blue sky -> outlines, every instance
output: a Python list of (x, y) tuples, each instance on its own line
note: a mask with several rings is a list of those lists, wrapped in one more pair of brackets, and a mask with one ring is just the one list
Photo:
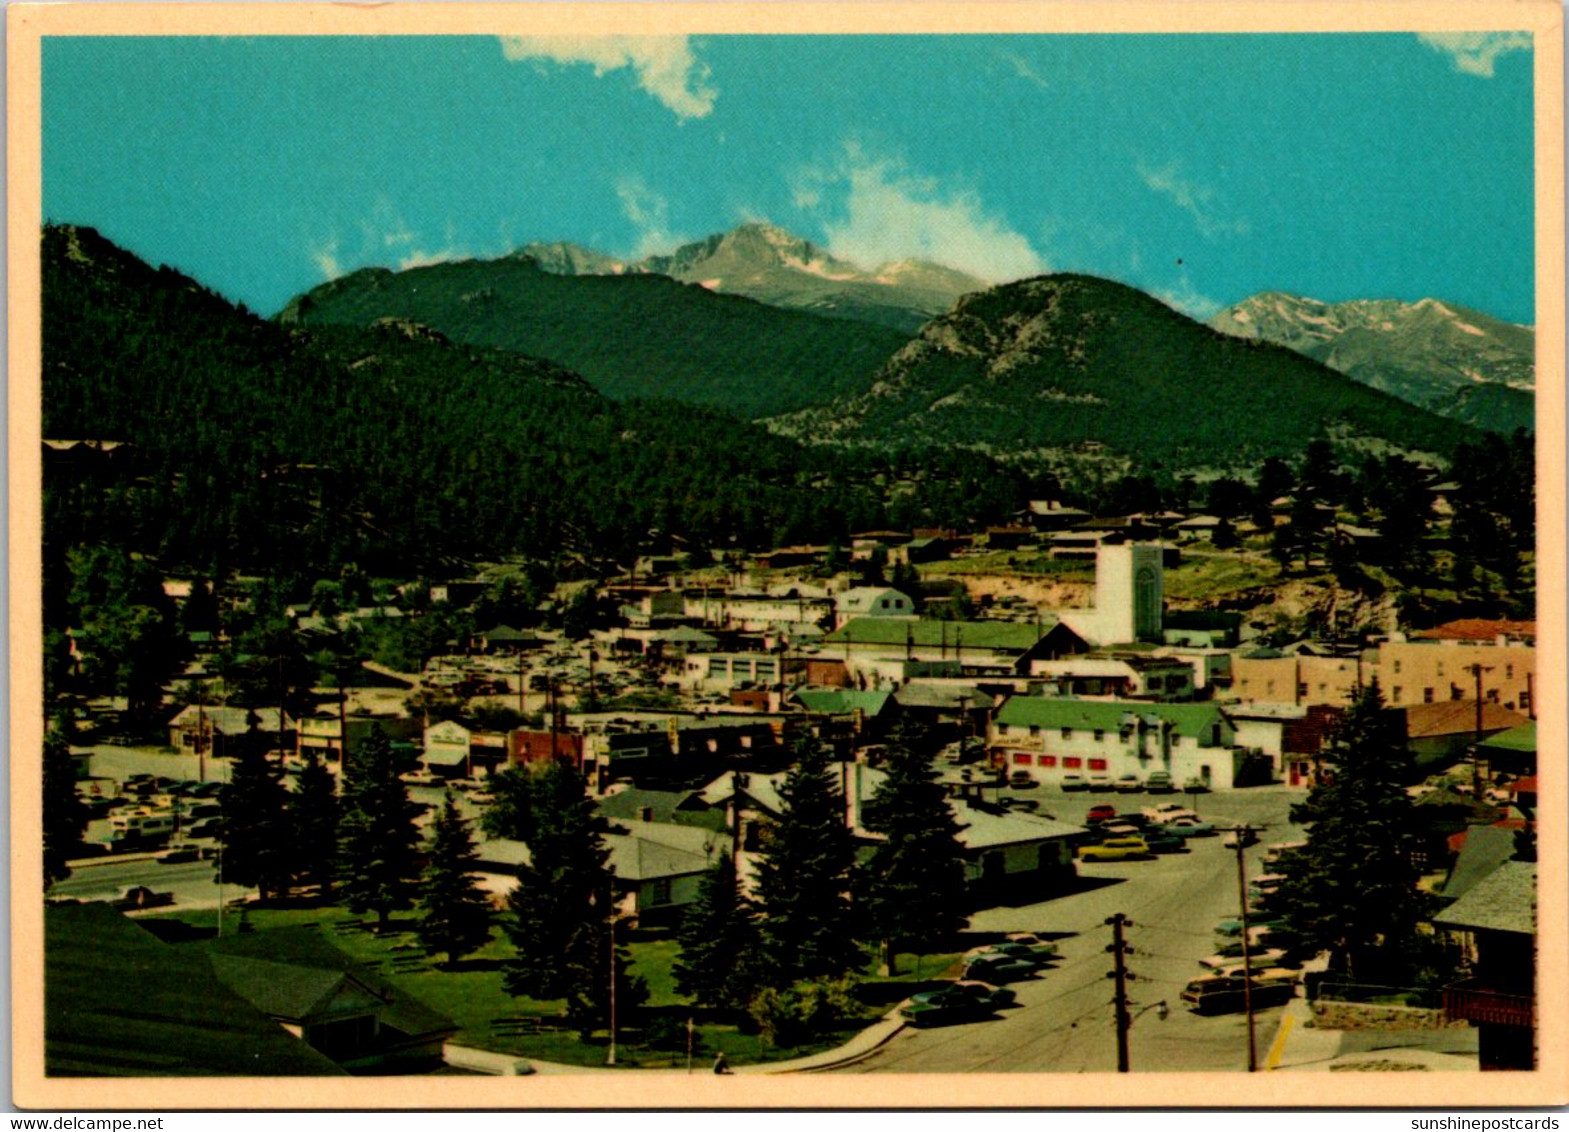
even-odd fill
[(401, 265), (502, 253), (531, 240), (568, 239), (623, 256), (664, 250), (751, 219), (768, 220), (867, 266), (914, 255), (935, 259), (997, 281), (1050, 271), (1085, 271), (1135, 284), (1200, 317), (1264, 289), (1328, 299), (1440, 297), (1522, 323), (1534, 321), (1531, 49), (1528, 34), (1421, 36), (1415, 34), (561, 38), (51, 38), (44, 40), (43, 195), (46, 219), (90, 225), (148, 259), (173, 265), (264, 314), (329, 276), (369, 264)]

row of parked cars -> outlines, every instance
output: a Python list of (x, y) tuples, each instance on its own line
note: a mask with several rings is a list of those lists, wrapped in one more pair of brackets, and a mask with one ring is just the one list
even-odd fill
[[(1255, 1009), (1283, 1004), (1293, 997), (1301, 980), (1300, 964), (1306, 953), (1284, 918), (1264, 912), (1270, 900), (1287, 878), (1279, 872), (1267, 871), (1250, 878), (1247, 888), (1249, 915), (1245, 929), (1241, 918), (1229, 918), (1216, 925), (1217, 953), (1199, 961), (1207, 973), (1191, 981), (1180, 996), (1190, 1010), (1204, 1015), (1242, 1011), (1250, 1002)], [(1287, 856), (1305, 846), (1305, 841), (1271, 845), (1263, 858), (1265, 870), (1277, 869)]]
[(1214, 824), (1203, 821), (1192, 811), (1172, 802), (1155, 807), (1147, 807), (1139, 814), (1117, 814), (1114, 807), (1104, 804), (1091, 807), (1085, 820), (1090, 836), (1078, 849), (1078, 859), (1082, 861), (1108, 861), (1146, 858), (1156, 854), (1186, 851), (1189, 838), (1215, 836)]
[(1003, 942), (973, 949), (964, 956), (960, 979), (951, 986), (915, 994), (900, 1007), (900, 1017), (919, 1027), (977, 1021), (1015, 1003), (1015, 991), (995, 985), (1032, 978), (1059, 956), (1057, 945), (1033, 933), (1015, 932), (1008, 935)]
[[(1176, 793), (1178, 788), (1169, 772), (1162, 770), (1152, 770), (1142, 779), (1135, 773), (1126, 773), (1115, 778), (1103, 773), (1092, 773), (1087, 776), (1071, 773), (1062, 775), (1059, 783), (1061, 789), (1067, 792), (1102, 792), (1168, 794)], [(1187, 793), (1206, 793), (1211, 787), (1200, 777), (1192, 777), (1185, 781), (1181, 789)], [(1013, 778), (1030, 777), (1027, 771), (1015, 771)]]

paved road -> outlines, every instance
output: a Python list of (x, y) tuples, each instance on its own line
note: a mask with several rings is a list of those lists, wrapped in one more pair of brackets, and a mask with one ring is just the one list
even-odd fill
[[(1138, 977), (1128, 988), (1135, 1012), (1164, 1000), (1169, 1003), (1170, 1016), (1162, 1022), (1153, 1008), (1136, 1020), (1130, 1037), (1130, 1060), (1133, 1071), (1245, 1070), (1247, 1062), (1246, 1023), (1241, 1015), (1202, 1017), (1190, 1014), (1177, 999), (1185, 983), (1202, 973), (1196, 961), (1214, 951), (1213, 925), (1238, 911), (1235, 852), (1224, 848), (1218, 838), (1195, 839), (1191, 851), (1143, 861), (1080, 865), (1082, 879), (1107, 882), (1048, 902), (1015, 908), (990, 908), (971, 918), (972, 930), (1070, 933), (1059, 940), (1063, 958), (1037, 978), (1013, 985), (1021, 1003), (991, 1020), (930, 1030), (904, 1030), (872, 1057), (840, 1072), (1108, 1072), (1117, 1068), (1110, 971), (1108, 916), (1120, 911), (1133, 920), (1126, 939), (1135, 949), (1127, 964)], [(1286, 820), (1287, 807), (1301, 794), (1276, 787), (1201, 797), (1198, 809), (1205, 820), (1268, 824), (1262, 844), (1247, 851), (1247, 875), (1258, 874), (1264, 845), (1301, 836)], [(1142, 794), (1122, 797), (1072, 795), (1040, 789), (1021, 796), (1039, 798), (1042, 809), (1062, 820), (1078, 822), (1089, 805), (1106, 800), (1125, 810), (1150, 803)], [(1256, 1026), (1258, 1057), (1264, 1059), (1281, 1008), (1258, 1012)]]
[[(76, 868), (71, 876), (55, 884), (51, 891), (58, 895), (83, 900), (113, 900), (123, 888), (142, 885), (159, 892), (172, 891), (175, 895), (175, 905), (164, 905), (161, 910), (186, 910), (217, 907), (219, 889), (214, 881), (213, 861), (203, 861), (175, 864), (161, 864), (154, 860), (136, 859), (89, 864)], [(229, 901), (253, 895), (255, 889), (244, 889), (230, 883), (223, 888), (224, 899)]]

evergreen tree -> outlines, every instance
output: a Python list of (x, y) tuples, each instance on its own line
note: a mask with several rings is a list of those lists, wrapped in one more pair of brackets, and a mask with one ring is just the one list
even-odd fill
[(1324, 753), (1328, 773), (1303, 803), (1292, 808), (1292, 821), (1309, 828), (1307, 847), (1286, 857), (1280, 868), (1286, 879), (1268, 904), (1287, 918), (1289, 928), (1312, 947), (1331, 950), (1338, 965), (1360, 983), (1385, 983), (1402, 977), (1402, 957), (1411, 953), (1419, 922), (1429, 914), (1429, 898), (1416, 888), (1420, 875), (1414, 861), (1420, 838), (1412, 800), (1404, 789), (1415, 773), (1399, 715), (1385, 712), (1376, 680), (1360, 693), (1330, 737)]
[(289, 798), (289, 813), (294, 836), (295, 861), (294, 866), (295, 875), (306, 883), (317, 885), (323, 893), (330, 892), (336, 869), (340, 810), (335, 778), (313, 749), (308, 749), (305, 765), (297, 777), (295, 788)]
[(378, 725), (359, 747), (346, 753), (337, 865), (341, 900), (354, 912), (376, 911), (378, 931), (385, 930), (391, 913), (410, 908), (417, 893), (420, 870), (420, 842), (415, 820), (421, 808), (412, 802), (393, 762), (390, 741)]
[(76, 791), (75, 771), (67, 739), (57, 731), (52, 730), (45, 737), (43, 747), (42, 813), (45, 886), (71, 875), (66, 862), (80, 853), (88, 817), (85, 807)]
[(703, 1004), (735, 1011), (745, 1010), (762, 974), (757, 969), (758, 927), (755, 910), (741, 891), (734, 860), (727, 850), (702, 880), (695, 901), (682, 918), (678, 935), (681, 951), (673, 969), (676, 989)]
[(237, 758), (233, 761), (230, 780), (218, 794), (222, 809), (220, 870), (223, 883), (256, 888), (263, 902), (287, 890), (293, 867), (286, 792), (281, 770), (269, 761), (260, 743), (246, 742)]
[(445, 952), (449, 966), (489, 941), (491, 931), (491, 904), (472, 873), (478, 857), (468, 822), (461, 815), (449, 789), (427, 845), (427, 863), (421, 885), (419, 937), (428, 952)]
[[(613, 876), (603, 838), (610, 828), (585, 792), (584, 784), (576, 769), (556, 762), (529, 768), (513, 768), (496, 777), (496, 801), (484, 817), (484, 829), (493, 836), (522, 840), (529, 848), (529, 861), (518, 868), (518, 884), (508, 896), (505, 930), (517, 954), (503, 965), (503, 986), (509, 993), (540, 999), (567, 999), (568, 1013), (584, 1031), (608, 1016), (610, 951), (614, 904)], [(646, 985), (627, 976), (628, 954), (618, 944), (615, 956), (618, 1008), (630, 1009), (646, 998)]]
[(762, 909), (762, 951), (770, 984), (782, 988), (800, 979), (839, 976), (859, 966), (863, 959), (854, 939), (849, 887), (854, 855), (850, 831), (846, 828), (844, 800), (823, 748), (809, 743), (799, 751), (798, 760), (778, 789), (784, 806), (777, 823), (768, 830), (757, 869), (757, 897)]
[(861, 893), (862, 915), (873, 933), (882, 943), (889, 972), (894, 974), (894, 957), (901, 944), (923, 954), (967, 926), (968, 897), (961, 846), (957, 839), (960, 828), (918, 729), (905, 724), (894, 731), (887, 746), (887, 776), (865, 808), (862, 821), (866, 829), (885, 836), (864, 868)]

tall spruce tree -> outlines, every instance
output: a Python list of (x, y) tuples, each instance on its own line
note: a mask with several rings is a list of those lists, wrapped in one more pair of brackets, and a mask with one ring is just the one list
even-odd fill
[(317, 885), (323, 894), (331, 892), (336, 870), (340, 809), (335, 778), (313, 749), (308, 749), (305, 765), (298, 775), (294, 791), (289, 795), (289, 811), (293, 834), (295, 876), (305, 883)]
[(1285, 856), (1280, 867), (1285, 879), (1267, 905), (1287, 918), (1288, 926), (1310, 946), (1331, 951), (1336, 964), (1358, 982), (1379, 983), (1402, 978), (1405, 958), (1411, 954), (1420, 922), (1431, 913), (1430, 897), (1418, 890), (1419, 872), (1414, 860), (1421, 840), (1412, 802), (1404, 787), (1412, 780), (1414, 765), (1399, 716), (1385, 712), (1376, 680), (1359, 694), (1328, 740), (1323, 756), (1328, 772), (1303, 803), (1292, 808), (1292, 821), (1308, 828), (1307, 847)]
[(42, 813), (45, 886), (69, 876), (71, 871), (66, 862), (80, 853), (88, 818), (86, 809), (76, 791), (74, 768), (67, 739), (58, 730), (51, 730), (44, 739), (43, 752)]
[(421, 883), (419, 938), (429, 952), (446, 954), (449, 965), (484, 945), (490, 939), (492, 914), (491, 903), (472, 873), (478, 858), (468, 821), (463, 818), (449, 790), (427, 845), (427, 862)]
[(385, 930), (392, 912), (410, 908), (418, 891), (420, 868), (420, 838), (415, 822), (421, 807), (412, 802), (394, 764), (389, 739), (381, 727), (374, 728), (364, 742), (346, 754), (341, 817), (339, 823), (338, 876), (340, 900), (357, 913), (375, 911), (378, 931)]
[(260, 742), (247, 742), (233, 763), (230, 780), (218, 794), (222, 809), (220, 875), (224, 883), (256, 888), (263, 902), (288, 890), (294, 862), (286, 792), (281, 769), (269, 760)]
[(580, 774), (567, 764), (553, 763), (510, 770), (496, 777), (496, 801), (484, 817), (484, 828), (493, 836), (523, 841), (529, 849), (529, 861), (518, 868), (518, 884), (508, 895), (505, 930), (517, 953), (503, 965), (503, 986), (509, 993), (540, 999), (566, 999), (569, 1016), (584, 1033), (609, 1015), (610, 966), (615, 966), (617, 1007), (624, 1010), (638, 1006), (648, 995), (643, 981), (628, 976), (628, 954), (618, 942), (613, 961), (610, 950), (615, 915), (613, 877), (604, 838), (610, 827), (588, 796)]
[(741, 891), (734, 858), (727, 850), (702, 880), (695, 901), (682, 918), (678, 934), (681, 952), (673, 967), (676, 989), (706, 1005), (733, 1011), (744, 1010), (761, 981), (757, 952), (759, 939), (756, 910)]
[(850, 889), (854, 850), (846, 820), (844, 799), (823, 747), (808, 743), (798, 750), (798, 759), (778, 789), (784, 807), (776, 824), (767, 830), (762, 853), (757, 866), (757, 898), (761, 908), (762, 951), (769, 983), (783, 988), (800, 979), (833, 978), (859, 967), (863, 957), (855, 941)]
[(934, 767), (921, 729), (905, 723), (894, 731), (887, 746), (887, 776), (863, 810), (864, 828), (885, 837), (861, 872), (860, 912), (875, 938), (881, 942), (889, 972), (894, 973), (895, 955), (900, 944), (924, 954), (968, 925), (968, 898), (958, 823)]

